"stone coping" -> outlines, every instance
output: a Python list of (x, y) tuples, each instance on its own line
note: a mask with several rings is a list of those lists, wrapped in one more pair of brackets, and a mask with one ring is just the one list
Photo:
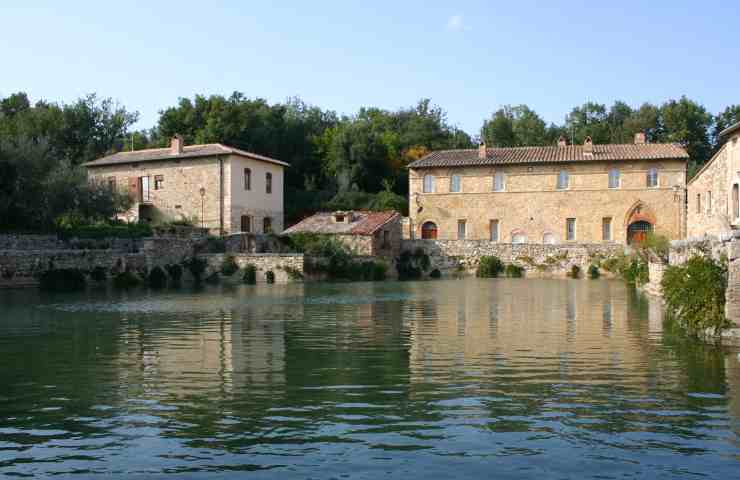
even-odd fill
[(197, 256), (209, 257), (214, 256), (224, 256), (231, 255), (229, 256), (250, 257), (260, 257), (264, 258), (277, 257), (302, 257), (305, 255), (302, 253), (251, 253), (231, 252), (226, 253), (206, 253), (198, 254)]

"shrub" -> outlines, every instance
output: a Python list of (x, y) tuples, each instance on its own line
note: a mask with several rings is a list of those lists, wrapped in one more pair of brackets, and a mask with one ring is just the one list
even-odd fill
[(116, 288), (125, 289), (131, 288), (137, 286), (141, 284), (141, 280), (135, 273), (130, 270), (126, 270), (117, 274), (113, 278), (113, 283)]
[(363, 271), (362, 279), (370, 281), (380, 281), (385, 280), (386, 277), (387, 267), (384, 263), (372, 261), (370, 262), (366, 262), (362, 263)]
[(58, 235), (63, 239), (76, 238), (86, 239), (115, 238), (139, 238), (152, 236), (152, 229), (150, 225), (143, 223), (109, 222), (86, 223), (72, 220), (65, 217), (59, 217), (55, 222)]
[(239, 268), (233, 256), (231, 255), (225, 256), (220, 269), (222, 275), (227, 276), (231, 276), (239, 270)]
[(476, 272), (476, 276), (482, 278), (494, 278), (499, 276), (505, 269), (503, 262), (496, 256), (481, 256), (478, 267)]
[(626, 257), (625, 262), (619, 266), (619, 273), (627, 282), (639, 285), (643, 285), (649, 281), (649, 271), (647, 262), (635, 254), (634, 256)]
[(11, 280), (15, 275), (15, 270), (11, 268), (0, 268), (2, 278), (6, 280)]
[(509, 277), (515, 278), (519, 278), (523, 276), (524, 270), (524, 268), (520, 266), (513, 264), (507, 264), (505, 268), (505, 274)]
[(225, 243), (225, 239), (221, 237), (213, 236), (207, 236), (203, 242), (197, 245), (196, 250), (199, 253), (225, 253), (226, 249)]
[(154, 266), (150, 271), (148, 277), (148, 283), (151, 287), (156, 288), (164, 288), (167, 284), (167, 275), (162, 267), (158, 266)]
[(256, 278), (257, 270), (256, 266), (252, 264), (247, 264), (244, 270), (243, 281), (246, 284), (252, 285), (256, 284)]
[(674, 320), (683, 328), (690, 333), (695, 335), (701, 333), (707, 329), (712, 329), (716, 332), (729, 324), (725, 316), (725, 296), (727, 285), (727, 268), (725, 262), (717, 262), (704, 256), (698, 255), (693, 257), (683, 265), (677, 266), (669, 266), (664, 273), (661, 283), (668, 317)]
[(594, 266), (593, 264), (589, 266), (588, 271), (588, 275), (590, 279), (596, 279), (600, 277), (600, 273), (599, 269), (595, 264)]
[(107, 278), (107, 268), (100, 266), (95, 266), (90, 272), (90, 276), (92, 280), (98, 283), (104, 282)]
[(429, 277), (430, 276), (432, 278), (437, 279), (441, 278), (441, 271), (438, 269), (433, 269), (430, 273)]
[(169, 264), (164, 267), (171, 280), (176, 283), (179, 283), (182, 277), (183, 270), (181, 266), (177, 264)]
[(86, 287), (86, 281), (84, 273), (78, 269), (50, 269), (43, 273), (40, 278), (40, 289), (48, 291), (53, 291), (68, 292), (82, 290)]
[(265, 279), (268, 284), (274, 284), (275, 282), (275, 275), (273, 271), (271, 270), (270, 270), (265, 273)]
[(581, 268), (577, 265), (572, 265), (570, 271), (568, 272), (568, 276), (574, 279), (578, 279), (580, 276), (581, 272)]
[(402, 252), (398, 259), (396, 261), (396, 266), (398, 273), (399, 279), (403, 280), (420, 278), (425, 271), (429, 269), (431, 262), (429, 257), (422, 248), (417, 248), (414, 252), (406, 251)]
[(207, 261), (203, 259), (193, 256), (183, 262), (183, 266), (190, 272), (196, 282), (200, 282), (202, 280), (202, 276), (205, 272), (207, 267)]
[(304, 277), (302, 272), (299, 271), (299, 270), (292, 267), (287, 266), (283, 268), (286, 273), (291, 280), (298, 281), (303, 280)]
[(218, 271), (214, 271), (205, 279), (205, 283), (213, 285), (220, 283), (220, 275)]

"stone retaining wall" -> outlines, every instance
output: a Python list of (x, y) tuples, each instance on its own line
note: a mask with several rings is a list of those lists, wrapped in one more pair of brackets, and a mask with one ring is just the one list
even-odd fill
[[(198, 256), (207, 260), (208, 264), (206, 275), (207, 276), (214, 272), (219, 272), (226, 256), (231, 255), (240, 269), (244, 269), (247, 265), (251, 264), (255, 266), (257, 270), (257, 283), (266, 283), (266, 273), (271, 270), (275, 276), (275, 283), (288, 283), (297, 280), (288, 273), (289, 270), (299, 273), (303, 276), (304, 268), (304, 254), (247, 254), (238, 253), (234, 254), (203, 254)], [(236, 282), (241, 282), (241, 271), (237, 274)]]
[(540, 274), (544, 272), (555, 275), (564, 276), (575, 265), (579, 266), (584, 274), (591, 263), (600, 258), (607, 258), (624, 251), (624, 246), (617, 244), (510, 244), (479, 240), (404, 240), (401, 247), (405, 251), (413, 251), (421, 247), (430, 257), (432, 269), (438, 269), (444, 273), (462, 269), (471, 273), (476, 269), (482, 256), (496, 256), (505, 263), (513, 263), (523, 267), (529, 272)]

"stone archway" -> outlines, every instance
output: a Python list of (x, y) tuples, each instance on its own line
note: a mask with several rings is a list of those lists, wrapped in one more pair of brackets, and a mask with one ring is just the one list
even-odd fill
[(421, 229), (421, 239), (437, 239), (438, 231), (437, 225), (431, 221), (427, 221), (422, 224)]
[(651, 208), (641, 201), (636, 201), (628, 211), (626, 215), (624, 224), (627, 235), (626, 240), (628, 244), (638, 243), (644, 241), (649, 233), (653, 231), (657, 220), (656, 216)]

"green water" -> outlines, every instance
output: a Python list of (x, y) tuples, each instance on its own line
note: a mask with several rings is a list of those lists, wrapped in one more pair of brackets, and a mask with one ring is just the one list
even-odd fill
[(600, 478), (740, 478), (740, 352), (687, 342), (663, 332), (660, 306), (616, 281), (471, 279), (460, 281), (272, 285), (173, 291), (92, 292), (51, 296), (34, 291), (0, 291), (0, 475), (77, 477), (176, 478)]

